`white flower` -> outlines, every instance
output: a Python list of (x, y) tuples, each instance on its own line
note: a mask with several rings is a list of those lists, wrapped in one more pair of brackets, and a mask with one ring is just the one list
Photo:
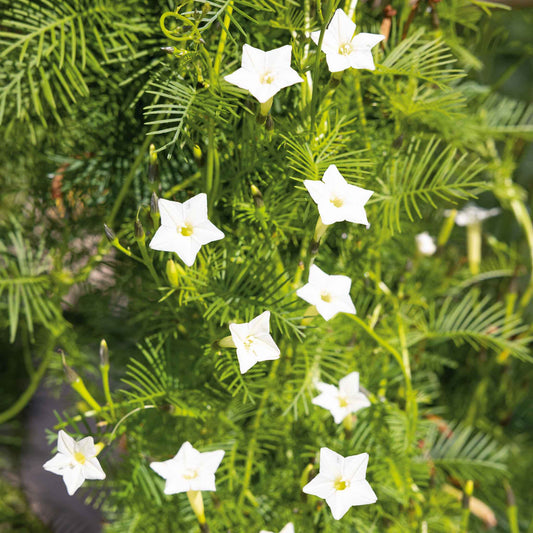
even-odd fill
[(237, 324), (233, 323), (229, 325), (231, 336), (237, 350), (237, 355), (241, 373), (242, 375), (258, 362), (268, 360), (274, 360), (279, 358), (280, 354), (280, 350), (272, 338), (269, 332), (269, 326), (270, 312), (266, 311), (247, 323)]
[(344, 458), (344, 457), (323, 446), (320, 451), (320, 470), (318, 475), (302, 489), (304, 493), (314, 495), (325, 499), (331, 510), (333, 517), (338, 521), (353, 506), (370, 504), (377, 502), (377, 497), (365, 478), (369, 455), (364, 453)]
[(372, 195), (373, 191), (367, 190), (354, 185), (349, 185), (340, 173), (335, 165), (330, 165), (325, 172), (321, 181), (315, 180), (304, 180), (304, 184), (312, 198), (317, 204), (320, 216), (323, 223), (327, 225), (345, 220), (350, 222), (368, 225), (368, 222), (364, 206)]
[(158, 205), (161, 217), (161, 225), (148, 246), (155, 250), (176, 252), (187, 266), (193, 266), (196, 256), (202, 245), (224, 238), (224, 233), (207, 219), (207, 197), (205, 193), (201, 193), (182, 203), (162, 199), (158, 200)]
[(105, 479), (106, 476), (96, 456), (100, 450), (95, 445), (92, 437), (86, 437), (77, 442), (65, 432), (61, 429), (58, 433), (57, 454), (43, 465), (44, 469), (55, 474), (62, 476), (69, 495), (73, 495), (76, 491), (83, 483), (85, 479)]
[(311, 265), (309, 272), (309, 276), (308, 283), (296, 291), (297, 295), (309, 303), (315, 306), (319, 314), (327, 321), (334, 317), (337, 313), (342, 312), (352, 314), (356, 314), (356, 309), (350, 297), (351, 278), (343, 275), (329, 275), (324, 272), (316, 265)]
[(215, 473), (223, 458), (224, 454), (224, 450), (218, 450), (211, 452), (202, 453), (196, 450), (189, 442), (185, 442), (173, 458), (162, 462), (153, 462), (149, 465), (154, 471), (166, 480), (164, 491), (167, 495), (190, 491), (215, 491)]
[(336, 424), (341, 423), (345, 417), (352, 413), (354, 413), (363, 408), (370, 406), (371, 404), (367, 397), (359, 391), (359, 376), (358, 372), (353, 372), (340, 380), (338, 388), (333, 385), (320, 382), (316, 384), (317, 389), (322, 393), (318, 396), (312, 399), (312, 403), (329, 410), (333, 416)]
[(279, 91), (284, 88), (303, 81), (299, 74), (290, 67), (292, 47), (288, 45), (266, 52), (244, 43), (242, 57), (241, 68), (224, 78), (228, 82), (248, 91), (261, 103), (267, 102)]
[[(488, 218), (495, 216), (501, 212), (500, 208), (485, 209), (472, 204), (468, 204), (456, 214), (455, 223), (459, 226), (470, 226), (468, 225), (479, 223)], [(446, 210), (444, 215), (448, 216), (451, 212), (450, 210)]]
[(423, 255), (431, 256), (436, 252), (437, 248), (434, 238), (426, 231), (415, 236), (415, 239), (418, 251)]
[[(294, 526), (292, 522), (289, 522), (289, 523), (285, 525), (279, 533), (294, 533)], [(274, 533), (269, 531), (263, 530), (262, 530), (258, 533)]]
[[(324, 34), (321, 50), (326, 53), (326, 58), (329, 70), (334, 73), (342, 71), (351, 67), (358, 69), (375, 69), (371, 48), (386, 38), (381, 34), (360, 33), (354, 36), (356, 25), (342, 9), (337, 9)], [(311, 34), (312, 40), (318, 45), (320, 35), (320, 31), (316, 31)]]

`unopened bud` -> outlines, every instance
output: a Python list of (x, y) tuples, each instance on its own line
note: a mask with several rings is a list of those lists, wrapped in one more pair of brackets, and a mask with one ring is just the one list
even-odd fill
[(67, 364), (65, 355), (63, 351), (63, 350), (60, 349), (56, 350), (60, 353), (62, 360), (62, 362), (66, 377), (67, 381), (71, 384), (76, 382), (80, 380), (79, 375)]
[(177, 267), (175, 262), (171, 259), (170, 258), (167, 262), (166, 267), (166, 272), (169, 283), (173, 288), (177, 288), (178, 286), (179, 279)]
[(116, 238), (116, 236), (112, 229), (110, 228), (105, 224), (104, 225), (104, 231), (107, 238), (110, 242), (114, 242)]
[(106, 339), (102, 339), (100, 345), (99, 353), (100, 357), (100, 362), (101, 366), (108, 366), (109, 364), (109, 353), (107, 344), (105, 340)]
[(175, 52), (175, 48), (171, 46), (167, 46), (169, 47), (161, 47), (161, 50), (169, 54), (173, 54)]
[(138, 217), (135, 221), (134, 229), (135, 237), (137, 240), (141, 240), (145, 238), (145, 233), (142, 225)]
[(272, 131), (274, 128), (274, 122), (272, 116), (269, 114), (266, 119), (265, 125), (265, 129), (268, 131)]
[(264, 205), (263, 197), (261, 192), (260, 191), (256, 186), (252, 184), (251, 186), (251, 190), (254, 202), (256, 208), (262, 208)]
[(205, 2), (205, 3), (202, 8), (202, 16), (204, 16), (208, 14), (211, 8), (211, 6), (209, 2)]
[(157, 157), (157, 153), (154, 144), (150, 144), (149, 149), (149, 153), (150, 163), (156, 163), (158, 158)]
[(152, 215), (156, 215), (159, 213), (158, 202), (158, 197), (157, 195), (154, 191), (151, 196), (150, 205), (150, 211)]
[(157, 154), (154, 143), (149, 146), (149, 157), (148, 174), (148, 178), (151, 184), (152, 183), (158, 180), (159, 176), (159, 167)]
[(198, 165), (201, 165), (203, 161), (203, 156), (202, 151), (199, 145), (197, 143), (193, 148), (193, 156), (195, 160)]

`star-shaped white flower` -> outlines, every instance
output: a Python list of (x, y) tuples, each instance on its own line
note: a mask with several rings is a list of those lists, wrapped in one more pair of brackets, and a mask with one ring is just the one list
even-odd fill
[(174, 458), (161, 462), (153, 462), (149, 465), (155, 472), (166, 480), (164, 491), (167, 495), (190, 491), (215, 491), (215, 473), (221, 462), (225, 453), (224, 450), (218, 450), (211, 452), (202, 453), (195, 449), (189, 442), (184, 442)]
[(279, 359), (280, 351), (270, 334), (269, 327), (270, 312), (266, 311), (247, 323), (237, 324), (233, 323), (229, 325), (231, 336), (237, 350), (237, 355), (241, 374), (246, 372), (258, 362), (262, 361)]
[(430, 256), (436, 252), (437, 248), (434, 238), (426, 231), (415, 236), (415, 239), (418, 251), (423, 255)]
[(358, 372), (353, 372), (340, 380), (338, 388), (333, 385), (320, 382), (316, 384), (317, 389), (322, 393), (318, 396), (312, 399), (312, 403), (329, 410), (333, 416), (336, 424), (341, 423), (345, 417), (362, 409), (370, 406), (371, 404), (367, 397), (359, 391), (359, 376)]
[(364, 207), (367, 202), (374, 192), (354, 185), (348, 184), (335, 165), (330, 165), (325, 172), (321, 181), (315, 180), (304, 180), (304, 184), (312, 198), (316, 202), (322, 222), (327, 225), (345, 220), (351, 222), (360, 224), (369, 225)]
[(228, 82), (250, 92), (260, 103), (264, 103), (271, 99), (277, 92), (284, 88), (303, 81), (299, 74), (290, 66), (292, 49), (290, 45), (283, 46), (266, 52), (244, 43), (242, 57), (241, 68), (223, 78)]
[(314, 495), (325, 499), (331, 510), (333, 517), (338, 521), (353, 506), (370, 504), (377, 502), (377, 497), (365, 478), (369, 455), (364, 453), (344, 458), (344, 457), (323, 446), (320, 451), (320, 470), (318, 475), (302, 489), (304, 493)]
[(96, 456), (99, 451), (95, 445), (92, 437), (86, 437), (78, 441), (76, 441), (61, 429), (58, 433), (57, 454), (43, 465), (44, 469), (55, 474), (62, 476), (69, 495), (73, 495), (83, 483), (85, 479), (91, 480), (96, 479), (100, 480), (105, 479), (106, 476)]
[(192, 266), (202, 245), (224, 238), (224, 233), (208, 220), (207, 211), (207, 197), (205, 193), (200, 193), (183, 203), (159, 199), (158, 204), (161, 217), (161, 225), (150, 242), (149, 247), (155, 250), (176, 252), (187, 266)]
[[(333, 73), (342, 71), (349, 68), (374, 70), (375, 68), (371, 48), (383, 40), (385, 37), (379, 34), (363, 33), (355, 34), (356, 25), (342, 9), (337, 9), (328, 26), (324, 34), (321, 50), (326, 53), (326, 58), (329, 70)], [(318, 45), (320, 35), (320, 31), (316, 31), (311, 34), (312, 40)]]
[[(292, 522), (289, 522), (289, 523), (285, 525), (279, 533), (294, 533), (294, 526)], [(274, 532), (263, 530), (262, 530), (258, 533), (272, 533)]]
[(356, 314), (356, 310), (350, 295), (351, 279), (343, 275), (329, 275), (324, 272), (316, 265), (311, 265), (309, 272), (309, 276), (308, 283), (296, 291), (297, 295), (309, 303), (315, 306), (319, 314), (327, 321), (334, 317), (337, 313), (342, 312), (352, 314)]
[[(479, 223), (498, 214), (502, 211), (498, 208), (485, 209), (473, 204), (468, 204), (456, 214), (455, 223), (459, 226), (467, 226)], [(451, 213), (447, 209), (444, 214)]]

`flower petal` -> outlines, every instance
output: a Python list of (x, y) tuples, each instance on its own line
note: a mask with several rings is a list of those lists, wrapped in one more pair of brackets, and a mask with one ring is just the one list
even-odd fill
[(71, 456), (61, 453), (57, 453), (54, 457), (49, 460), (43, 465), (43, 469), (57, 475), (63, 475), (64, 470), (70, 468), (72, 461)]
[(359, 391), (359, 372), (353, 372), (342, 378), (339, 382), (339, 389), (342, 394), (345, 395), (353, 394)]
[(164, 226), (171, 226), (175, 228), (182, 223), (183, 219), (183, 206), (181, 203), (168, 200), (161, 198), (158, 201), (158, 208), (160, 213), (161, 219), (161, 224)]
[(327, 31), (331, 33), (337, 38), (339, 45), (346, 43), (350, 43), (355, 33), (356, 25), (342, 9), (337, 9), (328, 26)]
[(254, 47), (248, 44), (243, 44), (241, 64), (244, 69), (258, 73), (263, 72), (265, 69), (267, 58), (268, 53), (260, 49)]
[(203, 491), (216, 491), (215, 479), (215, 475), (212, 473), (202, 473), (197, 477), (190, 480), (190, 490)]
[(205, 452), (201, 453), (202, 470), (203, 469), (207, 470), (206, 471), (214, 473), (218, 468), (225, 454), (225, 450), (217, 450), (210, 452)]
[(252, 70), (245, 69), (240, 67), (238, 70), (224, 77), (226, 81), (242, 89), (247, 90), (252, 93), (255, 92), (260, 85), (259, 76)]
[(269, 333), (270, 330), (269, 325), (270, 315), (270, 311), (267, 310), (262, 313), (253, 319), (249, 323), (249, 328), (250, 334), (256, 336), (260, 335), (264, 333)]
[(193, 231), (192, 237), (198, 244), (202, 245), (207, 244), (214, 241), (219, 240), (224, 238), (224, 233), (211, 222), (207, 219), (202, 222), (194, 226)]
[(237, 356), (240, 370), (241, 374), (244, 374), (258, 362), (256, 358), (251, 351), (237, 347)]
[(72, 456), (75, 452), (75, 442), (73, 438), (68, 435), (65, 431), (59, 430), (58, 434), (57, 449), (59, 453), (68, 455)]
[(177, 227), (173, 227), (168, 225), (161, 225), (158, 229), (149, 244), (149, 248), (160, 251), (176, 251), (176, 244), (178, 237)]
[(353, 505), (350, 492), (346, 489), (341, 491), (336, 491), (325, 499), (330, 508), (334, 519), (340, 520)]
[(322, 181), (327, 185), (328, 189), (338, 191), (342, 191), (348, 184), (347, 182), (338, 169), (335, 164), (331, 164), (323, 174)]
[(106, 478), (106, 475), (101, 466), (97, 458), (93, 457), (87, 460), (82, 466), (83, 472), (85, 479), (101, 480)]
[(291, 60), (292, 46), (286, 45), (266, 52), (266, 62), (265, 66), (266, 70), (272, 69), (270, 70), (278, 69), (282, 70), (285, 69), (290, 68)]
[(372, 53), (369, 49), (362, 49), (360, 50), (356, 50), (349, 56), (350, 62), (351, 67), (357, 69), (362, 69), (375, 70), (375, 66)]
[(94, 443), (93, 436), (89, 436), (84, 438), (77, 442), (75, 446), (77, 451), (83, 454), (86, 458), (90, 458), (96, 456), (96, 449)]
[(343, 55), (336, 53), (327, 53), (326, 58), (328, 68), (332, 73), (344, 71), (352, 66), (351, 56)]
[(317, 205), (321, 201), (326, 193), (326, 188), (323, 182), (319, 180), (304, 180), (303, 183), (310, 195), (313, 200)]
[(164, 494), (170, 495), (179, 493), (186, 492), (191, 489), (189, 481), (181, 477), (167, 478), (164, 489)]
[(352, 41), (352, 45), (356, 50), (363, 49), (370, 49), (385, 39), (385, 35), (368, 33), (361, 32), (354, 37)]
[(207, 195), (204, 193), (199, 193), (182, 204), (183, 214), (183, 218), (194, 226), (207, 220), (208, 216), (207, 209)]
[(326, 498), (335, 492), (332, 480), (319, 473), (315, 478), (305, 485), (302, 489), (304, 493), (313, 495), (322, 498)]
[(351, 483), (348, 489), (351, 494), (352, 505), (363, 505), (372, 504), (377, 501), (377, 497), (370, 485), (366, 480), (356, 481), (358, 482)]
[(322, 447), (320, 450), (320, 473), (327, 476), (329, 479), (333, 480), (339, 476), (342, 472), (342, 466), (344, 461), (344, 457), (330, 449), (326, 447)]
[(63, 473), (63, 480), (66, 486), (69, 495), (73, 495), (83, 483), (85, 479), (82, 470), (81, 465), (77, 465), (72, 468), (66, 469)]
[(190, 237), (183, 237), (179, 234), (176, 242), (174, 250), (182, 260), (187, 266), (192, 266), (199, 251), (202, 246), (196, 240)]
[(365, 480), (366, 473), (369, 457), (368, 453), (364, 453), (356, 455), (347, 457), (344, 459), (343, 470), (343, 477), (348, 480), (353, 481), (360, 481)]

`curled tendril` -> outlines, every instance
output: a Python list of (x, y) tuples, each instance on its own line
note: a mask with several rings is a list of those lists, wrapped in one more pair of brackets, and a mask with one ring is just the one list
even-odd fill
[[(184, 16), (180, 14), (176, 11), (172, 11), (166, 12), (160, 17), (160, 25), (161, 29), (167, 38), (171, 39), (171, 40), (180, 42), (190, 40), (198, 41), (201, 40), (201, 35), (196, 24), (189, 19)], [(185, 34), (181, 36), (177, 36), (173, 31), (168, 30), (165, 24), (166, 19), (170, 17), (182, 22), (186, 25), (191, 27), (191, 30)]]

